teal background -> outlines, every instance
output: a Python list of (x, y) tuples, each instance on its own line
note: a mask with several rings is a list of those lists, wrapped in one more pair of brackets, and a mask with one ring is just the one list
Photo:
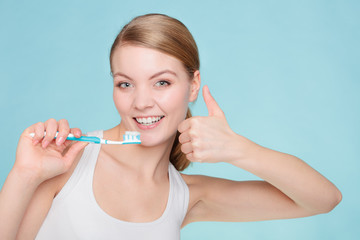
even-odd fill
[[(202, 83), (207, 84), (225, 113), (229, 123), (234, 131), (264, 146), (295, 155), (301, 158), (336, 184), (343, 193), (343, 201), (330, 213), (307, 218), (245, 223), (231, 223), (203, 222), (190, 224), (182, 230), (182, 239), (358, 239), (360, 235), (359, 179), (360, 127), (360, 63), (360, 1), (285, 1), (196, 1), (192, 0), (174, 1), (138, 1), (40, 1), (0, 0), (0, 78), (1, 136), (0, 187), (4, 181), (14, 162), (18, 138), (24, 129), (34, 123), (52, 118), (58, 119), (67, 118), (72, 127), (79, 127), (85, 132), (98, 129), (107, 129), (119, 123), (120, 119), (112, 101), (112, 80), (108, 61), (109, 51), (114, 38), (123, 25), (137, 15), (154, 12), (167, 14), (181, 20), (193, 34), (200, 50)], [(216, 164), (194, 164), (184, 172), (190, 174), (194, 173), (239, 180), (258, 179), (252, 175), (231, 165), (220, 163)], [(194, 115), (206, 115), (207, 111), (201, 95), (196, 104), (192, 107)]]

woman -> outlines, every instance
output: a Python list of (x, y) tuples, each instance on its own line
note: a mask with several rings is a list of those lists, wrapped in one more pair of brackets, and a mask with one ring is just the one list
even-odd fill
[[(191, 117), (188, 104), (196, 100), (200, 87), (199, 59), (196, 44), (187, 28), (177, 20), (161, 14), (150, 14), (135, 18), (125, 26), (115, 40), (110, 52), (110, 63), (114, 81), (113, 98), (122, 122), (113, 128), (105, 131), (96, 131), (89, 134), (120, 142), (123, 133), (128, 130), (140, 132), (142, 144), (121, 146), (101, 145), (65, 141), (68, 134), (72, 133), (79, 138), (82, 134), (79, 128), (70, 129), (67, 120), (56, 121), (52, 119), (32, 125), (24, 131), (19, 140), (15, 163), (3, 187), (0, 197), (0, 239), (7, 239), (129, 239), (180, 239), (180, 229), (191, 222), (202, 221), (253, 221), (302, 217), (329, 212), (341, 201), (341, 193), (333, 184), (297, 157), (262, 147), (235, 133), (231, 130), (222, 111), (210, 94), (208, 87), (203, 87), (203, 97), (209, 112), (208, 117)], [(257, 175), (266, 181), (253, 181), (239, 182), (205, 176), (180, 174), (191, 162), (226, 162)], [(54, 141), (54, 135), (58, 131), (58, 137)], [(35, 132), (34, 139), (28, 135)], [(45, 130), (47, 135), (42, 137)]]

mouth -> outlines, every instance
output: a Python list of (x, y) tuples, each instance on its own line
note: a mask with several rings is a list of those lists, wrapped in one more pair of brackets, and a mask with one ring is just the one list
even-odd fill
[(142, 125), (145, 126), (149, 126), (154, 124), (158, 122), (163, 118), (166, 116), (161, 115), (163, 116), (157, 116), (141, 117), (137, 117), (133, 118), (137, 123)]

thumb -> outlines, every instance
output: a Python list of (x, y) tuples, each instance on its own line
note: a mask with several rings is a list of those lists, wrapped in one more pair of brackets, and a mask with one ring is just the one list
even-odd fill
[(71, 166), (76, 157), (80, 152), (82, 149), (86, 147), (89, 143), (87, 142), (83, 142), (79, 141), (71, 145), (71, 146), (67, 152), (64, 156), (64, 160), (66, 165), (69, 167)]
[(211, 116), (215, 116), (224, 117), (224, 114), (222, 110), (217, 103), (210, 93), (209, 89), (207, 85), (206, 84), (203, 88), (203, 97), (208, 110), (208, 115)]

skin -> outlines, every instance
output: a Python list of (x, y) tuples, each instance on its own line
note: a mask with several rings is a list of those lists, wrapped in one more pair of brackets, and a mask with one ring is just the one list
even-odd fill
[[(254, 221), (274, 219), (302, 217), (329, 212), (341, 201), (341, 193), (332, 183), (297, 157), (265, 148), (233, 132), (227, 122), (224, 114), (212, 96), (207, 86), (203, 87), (203, 96), (210, 115), (203, 117), (197, 116), (184, 120), (189, 102), (196, 100), (200, 86), (200, 75), (198, 70), (190, 80), (180, 61), (172, 57), (154, 50), (125, 44), (115, 50), (112, 61), (114, 84), (113, 96), (115, 105), (122, 119), (120, 124), (111, 129), (104, 131), (104, 139), (120, 141), (125, 130), (135, 130), (141, 133), (142, 144), (121, 146), (102, 145), (95, 170), (93, 182), (94, 195), (100, 207), (110, 215), (119, 219), (132, 222), (146, 222), (153, 221), (161, 216), (166, 206), (169, 189), (169, 181), (167, 172), (170, 150), (177, 130), (181, 133), (179, 140), (182, 145), (181, 149), (190, 161), (212, 163), (225, 162), (259, 176), (265, 181), (235, 181), (199, 175), (182, 175), (189, 188), (190, 194), (189, 206), (182, 227), (192, 222), (201, 221)], [(52, 203), (53, 199), (70, 177), (82, 154), (87, 143), (64, 141), (69, 132), (81, 137), (81, 129), (71, 128), (66, 120), (50, 119), (44, 123), (40, 122), (31, 126), (24, 131), (19, 140), (14, 167), (9, 174), (0, 193), (0, 239), (34, 239)], [(163, 116), (160, 122), (151, 127), (145, 127), (138, 124), (133, 117)], [(60, 131), (57, 140), (53, 140), (56, 131)], [(29, 137), (30, 132), (37, 134), (34, 138)], [(48, 135), (42, 137), (44, 130)]]

